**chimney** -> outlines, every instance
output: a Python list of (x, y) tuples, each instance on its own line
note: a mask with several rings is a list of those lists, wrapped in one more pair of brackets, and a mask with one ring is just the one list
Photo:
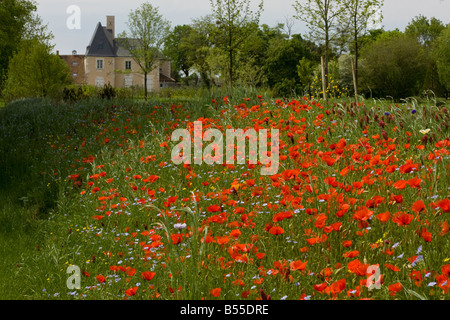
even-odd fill
[(115, 17), (113, 16), (107, 16), (106, 27), (106, 29), (111, 31), (114, 40), (115, 36)]

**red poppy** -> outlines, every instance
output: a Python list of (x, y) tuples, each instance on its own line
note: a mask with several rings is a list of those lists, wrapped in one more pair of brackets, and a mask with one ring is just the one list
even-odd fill
[(300, 271), (305, 269), (308, 261), (304, 262), (300, 261), (302, 260), (296, 260), (298, 261), (293, 261), (290, 263), (290, 267), (291, 271), (299, 270)]
[(179, 233), (177, 234), (172, 234), (171, 239), (172, 237), (172, 243), (175, 245), (181, 243), (183, 239), (183, 236)]
[(210, 294), (217, 298), (218, 297), (219, 297), (221, 292), (221, 288), (215, 288), (210, 290)]
[(443, 212), (448, 213), (450, 212), (450, 200), (446, 198), (447, 199), (442, 200), (438, 202), (437, 201), (437, 205)]
[(106, 279), (103, 275), (97, 275), (96, 278), (98, 282), (103, 283), (107, 280)]
[(404, 189), (406, 187), (407, 183), (405, 180), (400, 180), (396, 182), (393, 185), (395, 189)]
[(137, 292), (138, 287), (136, 286), (137, 287), (133, 287), (126, 290), (125, 293), (128, 296), (134, 296)]
[(412, 221), (413, 217), (412, 215), (404, 213), (400, 215), (399, 213), (395, 215), (394, 216), (392, 219), (393, 222), (400, 226), (406, 226)]
[(284, 229), (278, 226), (274, 226), (269, 229), (269, 233), (273, 234), (274, 235), (279, 235), (284, 233), (285, 232)]
[(141, 273), (141, 275), (145, 280), (150, 281), (151, 281), (156, 274), (157, 273), (149, 271), (145, 271)]
[(395, 272), (401, 271), (401, 269), (394, 265), (386, 263), (385, 266), (387, 268)]
[(401, 283), (400, 282), (396, 282), (398, 283), (393, 284), (388, 287), (389, 292), (390, 290), (390, 295), (393, 296), (395, 296), (398, 292), (402, 290), (402, 288), (403, 288)]
[(388, 210), (387, 212), (381, 213), (377, 215), (376, 216), (376, 217), (379, 221), (383, 223), (387, 222), (390, 218), (390, 214)]
[(216, 212), (220, 211), (221, 207), (219, 205), (215, 204), (216, 205), (212, 205), (207, 208), (207, 211), (210, 212)]
[(318, 285), (313, 285), (313, 287), (316, 291), (321, 292), (328, 288), (326, 281), (325, 283), (317, 284)]
[(341, 292), (345, 289), (346, 285), (346, 281), (345, 279), (341, 279), (331, 284), (330, 289), (330, 291), (334, 294), (340, 293)]

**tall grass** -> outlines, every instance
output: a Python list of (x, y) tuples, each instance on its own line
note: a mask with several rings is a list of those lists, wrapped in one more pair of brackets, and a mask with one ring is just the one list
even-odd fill
[[(433, 234), (433, 241), (425, 244), (415, 230), (424, 226), (422, 219), (414, 220), (404, 229), (391, 222), (384, 224), (374, 218), (362, 229), (352, 219), (353, 212), (376, 196), (385, 198), (373, 209), (375, 213), (404, 211), (411, 212), (411, 205), (419, 198), (426, 202), (428, 212), (432, 212), (431, 202), (448, 197), (448, 161), (433, 161), (429, 154), (436, 151), (435, 143), (449, 137), (448, 114), (442, 108), (417, 102), (398, 104), (387, 101), (367, 100), (358, 105), (343, 99), (321, 104), (317, 101), (273, 99), (269, 94), (238, 88), (229, 100), (223, 91), (182, 91), (150, 96), (148, 102), (125, 99), (106, 100), (90, 99), (72, 103), (57, 103), (47, 100), (25, 100), (10, 104), (0, 111), (0, 238), (4, 241), (0, 292), (7, 298), (86, 299), (121, 299), (125, 298), (162, 299), (214, 299), (209, 290), (221, 287), (221, 299), (259, 299), (261, 289), (276, 299), (297, 299), (303, 295), (318, 298), (330, 298), (314, 291), (313, 286), (346, 278), (346, 290), (357, 290), (361, 279), (347, 270), (346, 251), (357, 250), (362, 263), (382, 265), (384, 285), (381, 290), (370, 291), (361, 287), (361, 296), (382, 299), (391, 298), (388, 286), (399, 280), (405, 289), (395, 297), (405, 299), (429, 298), (428, 286), (416, 287), (410, 277), (409, 258), (415, 255), (421, 244), (423, 259), (416, 268), (438, 274), (447, 256), (448, 236), (439, 236), (446, 215), (427, 215), (428, 228)], [(200, 118), (205, 122), (205, 126), (244, 128), (258, 126), (280, 128), (284, 145), (281, 152), (287, 159), (281, 163), (278, 177), (263, 177), (248, 165), (176, 166), (170, 162), (170, 132)], [(407, 177), (396, 171), (387, 175), (380, 163), (354, 162), (355, 168), (344, 173), (354, 150), (385, 160), (392, 155), (399, 167), (409, 159), (420, 166), (408, 179), (417, 174), (423, 178), (421, 189), (396, 190), (388, 183)], [(82, 288), (77, 291), (66, 287), (68, 265), (81, 266)], [(315, 225), (320, 214), (326, 214), (326, 226), (341, 222), (342, 229), (326, 233)], [(349, 203), (348, 213), (340, 218), (335, 214), (341, 209), (338, 193)], [(299, 260), (308, 262), (306, 270), (291, 270), (290, 263)], [(389, 196), (402, 192), (404, 204), (391, 204)], [(293, 212), (293, 217), (274, 221), (274, 213)], [(396, 264), (402, 269), (395, 273), (383, 268), (386, 263)], [(434, 143), (423, 143), (424, 129), (429, 129)], [(315, 234), (328, 236), (326, 241), (309, 244)], [(327, 153), (339, 160), (330, 166), (322, 159)], [(285, 233), (276, 235), (269, 232), (271, 226), (281, 226)], [(397, 243), (395, 257), (382, 253)], [(336, 153), (336, 144), (343, 139), (348, 147)], [(299, 204), (292, 203), (289, 195), (303, 198)], [(362, 190), (353, 187), (353, 183), (365, 181)], [(348, 248), (342, 245), (343, 240), (352, 240), (352, 246)], [(436, 288), (433, 297), (446, 297)], [(142, 272), (155, 273), (147, 281)], [(136, 287), (139, 292), (134, 296), (129, 290)], [(351, 189), (343, 192), (339, 183)], [(348, 298), (345, 291), (339, 297)], [(187, 226), (177, 230), (179, 224)]]

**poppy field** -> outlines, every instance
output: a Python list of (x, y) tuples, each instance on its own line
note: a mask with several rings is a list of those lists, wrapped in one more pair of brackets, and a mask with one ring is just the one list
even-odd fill
[[(36, 101), (30, 106), (7, 105), (0, 115), (3, 168), (10, 174), (8, 186), (22, 190), (20, 205), (35, 213), (40, 226), (36, 231), (36, 242), (5, 271), (24, 281), (24, 298), (52, 299), (241, 300), (353, 300), (366, 299), (383, 300), (448, 299), (450, 294), (450, 196), (450, 112), (445, 106), (437, 107), (431, 102), (420, 104), (414, 101), (402, 103), (372, 100), (356, 103), (349, 100), (321, 101), (301, 97), (297, 99), (272, 99), (258, 95), (240, 97), (209, 97), (197, 102), (157, 102), (98, 101), (56, 105), (45, 101)], [(224, 132), (228, 128), (279, 130), (279, 155), (279, 170), (274, 175), (260, 175), (262, 164), (174, 164), (171, 160), (172, 149), (178, 142), (171, 141), (172, 131), (182, 128), (193, 130), (194, 121), (201, 121), (203, 130), (214, 128)]]

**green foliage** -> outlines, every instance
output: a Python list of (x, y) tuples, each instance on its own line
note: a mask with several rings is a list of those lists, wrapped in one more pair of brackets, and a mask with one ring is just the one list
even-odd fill
[(268, 83), (269, 86), (275, 88), (275, 94), (290, 95), (294, 89), (301, 89), (297, 87), (299, 83), (302, 85), (306, 83), (300, 83), (300, 77), (297, 68), (297, 66), (302, 59), (305, 58), (309, 60), (313, 59), (312, 54), (306, 46), (304, 40), (298, 35), (293, 37), (289, 40), (285, 39), (279, 39), (275, 38), (270, 41), (264, 68)]
[(143, 3), (140, 7), (129, 13), (127, 25), (129, 30), (121, 33), (118, 38), (122, 46), (126, 48), (137, 63), (144, 74), (144, 96), (147, 100), (147, 75), (153, 70), (158, 67), (158, 61), (161, 56), (161, 52), (170, 30), (170, 22), (159, 13), (158, 8), (148, 3)]
[(58, 98), (62, 96), (64, 86), (71, 84), (70, 70), (67, 64), (58, 56), (50, 52), (50, 47), (44, 43), (36, 39), (28, 40), (22, 42), (18, 52), (10, 61), (8, 72), (8, 76), (3, 93), (4, 98), (8, 101), (21, 98), (44, 97)]
[(445, 87), (447, 91), (450, 91), (450, 54), (449, 56), (450, 48), (450, 25), (448, 25), (442, 32), (440, 36), (436, 39), (435, 44), (433, 51), (433, 57), (435, 58), (440, 81)]
[(398, 99), (420, 94), (422, 89), (427, 66), (425, 52), (415, 38), (401, 34), (383, 34), (378, 40), (364, 48), (361, 55), (362, 63), (361, 73), (362, 79), (362, 88), (366, 93), (369, 91), (376, 96), (381, 97), (391, 96), (396, 99)]
[(412, 20), (407, 26), (405, 30), (405, 34), (411, 35), (417, 38), (419, 43), (427, 47), (431, 47), (434, 41), (438, 38), (441, 33), (445, 28), (445, 25), (439, 19), (433, 18), (429, 19), (423, 15), (419, 15)]
[(189, 77), (190, 73), (190, 69), (192, 68), (194, 62), (190, 53), (189, 48), (189, 41), (193, 33), (193, 28), (189, 25), (184, 25), (180, 26), (176, 26), (169, 34), (166, 40), (164, 48), (164, 54), (172, 60), (172, 75), (176, 80), (180, 80), (179, 72), (183, 72), (185, 77)]
[(254, 13), (250, 8), (250, 0), (210, 0), (213, 16), (216, 21), (216, 28), (214, 34), (214, 44), (226, 53), (228, 61), (227, 66), (229, 88), (231, 93), (233, 89), (233, 82), (235, 75), (236, 55), (248, 37), (257, 30), (260, 15), (263, 10), (263, 0), (261, 0), (258, 6), (258, 10)]

